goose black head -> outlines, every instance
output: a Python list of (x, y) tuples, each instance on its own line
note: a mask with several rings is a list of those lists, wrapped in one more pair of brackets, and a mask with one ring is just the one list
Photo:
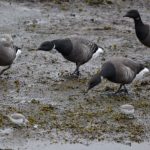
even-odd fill
[(53, 42), (51, 41), (46, 41), (42, 43), (38, 48), (39, 49), (37, 50), (48, 51), (52, 50), (55, 46)]
[(136, 20), (140, 19), (140, 15), (138, 11), (139, 10), (130, 10), (126, 13), (127, 14), (122, 17), (128, 17)]
[(94, 75), (91, 79), (88, 84), (88, 90), (89, 90), (91, 89), (97, 85), (101, 82), (101, 78), (102, 78), (100, 74), (101, 73), (98, 73)]

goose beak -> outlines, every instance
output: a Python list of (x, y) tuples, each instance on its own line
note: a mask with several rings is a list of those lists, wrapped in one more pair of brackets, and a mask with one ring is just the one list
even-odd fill
[(88, 93), (89, 92), (89, 88), (87, 89), (86, 89), (85, 93)]
[(43, 50), (39, 47), (35, 50), (38, 51)]
[(85, 95), (88, 93), (89, 89), (85, 89), (82, 93)]

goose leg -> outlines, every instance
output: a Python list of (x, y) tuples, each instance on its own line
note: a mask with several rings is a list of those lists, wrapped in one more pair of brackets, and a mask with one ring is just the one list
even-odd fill
[(3, 69), (0, 73), (1, 76), (6, 70), (10, 69), (11, 65), (9, 65), (9, 66)]
[(121, 92), (121, 89), (123, 85), (121, 83), (118, 89), (115, 93), (116, 94)]
[(74, 75), (79, 76), (80, 75), (79, 68), (80, 64), (79, 66), (76, 62), (76, 68), (74, 72), (71, 74)]
[(125, 85), (123, 85), (124, 89), (124, 92), (127, 94), (129, 94), (127, 89)]
[[(115, 94), (122, 92), (126, 92), (124, 93), (128, 94), (128, 91), (125, 85), (123, 84), (121, 84), (117, 91), (116, 90)], [(123, 85), (124, 89), (121, 89)]]

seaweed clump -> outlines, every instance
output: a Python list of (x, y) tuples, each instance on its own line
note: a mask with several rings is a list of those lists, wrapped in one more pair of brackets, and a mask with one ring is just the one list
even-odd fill
[(86, 3), (90, 5), (94, 5), (105, 4), (113, 4), (113, 1), (111, 0), (85, 0)]

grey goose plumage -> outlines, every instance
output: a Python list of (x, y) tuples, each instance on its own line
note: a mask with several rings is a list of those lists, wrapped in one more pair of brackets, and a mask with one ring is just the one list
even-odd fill
[(0, 40), (0, 66), (6, 66), (6, 69), (5, 67), (2, 71), (1, 69), (0, 75), (4, 73), (5, 71), (9, 69), (16, 58), (20, 55), (21, 51), (19, 50), (20, 48), (14, 45), (13, 44), (13, 40), (11, 36), (12, 35), (5, 34)]
[(60, 53), (62, 54), (64, 58), (72, 62), (76, 63), (76, 68), (74, 72), (74, 74), (79, 75), (79, 67), (90, 60), (92, 58), (93, 54), (98, 53), (103, 53), (102, 47), (101, 49), (96, 43), (95, 45), (95, 43), (85, 39), (78, 37), (69, 37), (71, 38), (59, 39), (58, 39), (50, 41), (43, 42), (38, 49), (38, 50), (49, 51), (53, 49), (54, 48)]
[(133, 19), (135, 24), (135, 29), (136, 35), (140, 42), (145, 45), (145, 46), (150, 47), (150, 25), (146, 24), (144, 24), (138, 11), (139, 10), (131, 10), (127, 12), (125, 16), (124, 14), (124, 17), (128, 17)]
[(120, 92), (123, 85), (125, 93), (128, 93), (127, 88), (126, 90), (125, 84), (130, 84), (134, 79), (138, 73), (144, 69), (144, 65), (140, 63), (134, 61), (128, 58), (120, 57), (114, 57), (107, 61), (102, 65), (101, 71), (100, 71), (95, 75), (92, 78), (89, 82), (88, 86), (88, 90), (99, 84), (101, 82), (102, 78), (104, 78), (112, 82), (120, 84), (120, 86), (116, 93)]

